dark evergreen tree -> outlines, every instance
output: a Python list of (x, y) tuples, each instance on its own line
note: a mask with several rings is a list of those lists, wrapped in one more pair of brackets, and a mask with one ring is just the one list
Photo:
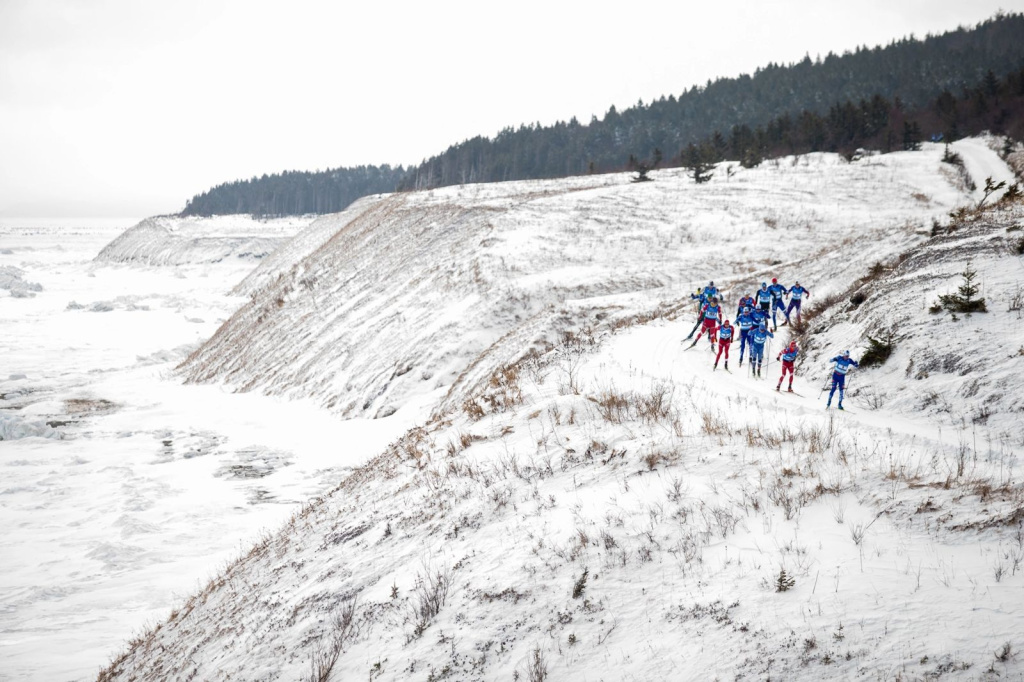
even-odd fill
[(903, 136), (902, 141), (904, 150), (909, 151), (915, 151), (920, 149), (923, 136), (920, 126), (916, 121), (905, 121), (903, 128)]
[(987, 312), (985, 299), (976, 297), (980, 290), (979, 284), (974, 283), (978, 273), (972, 269), (969, 260), (961, 274), (963, 281), (958, 290), (958, 294), (939, 295), (941, 306), (954, 313)]
[(710, 180), (713, 175), (710, 171), (714, 166), (709, 160), (709, 155), (707, 150), (699, 148), (695, 145), (691, 143), (681, 154), (683, 161), (683, 167), (687, 169), (690, 175), (698, 185)]

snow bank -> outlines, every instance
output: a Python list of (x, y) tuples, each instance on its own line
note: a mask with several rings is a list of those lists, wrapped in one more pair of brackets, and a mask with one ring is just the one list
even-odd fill
[(0, 412), (0, 441), (10, 441), (33, 437), (60, 439), (60, 434), (43, 421), (39, 420), (27, 420), (13, 414), (7, 414)]
[(204, 217), (159, 216), (146, 219), (134, 227), (126, 231), (105, 247), (96, 257), (96, 262), (160, 265), (180, 265), (218, 262), (228, 259), (250, 260), (256, 262), (270, 254), (278, 246), (312, 221), (312, 216), (262, 220), (243, 215)]
[(24, 279), (24, 271), (19, 268), (12, 266), (0, 266), (0, 290), (7, 290), (13, 298), (25, 298), (34, 296), (43, 289), (41, 285), (33, 282), (29, 282)]

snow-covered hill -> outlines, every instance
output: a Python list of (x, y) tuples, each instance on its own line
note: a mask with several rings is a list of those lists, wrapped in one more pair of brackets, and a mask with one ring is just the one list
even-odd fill
[[(99, 679), (394, 680), (1016, 679), (1023, 674), (1024, 492), (1018, 474), (1024, 443), (1014, 425), (1022, 388), (1019, 312), (1004, 309), (1021, 257), (1021, 205), (945, 215), (976, 200), (955, 187), (936, 146), (920, 152), (869, 157), (851, 165), (827, 154), (791, 159), (696, 186), (676, 172), (661, 172), (653, 183), (632, 184), (625, 175), (476, 187), (379, 198), (309, 228), (289, 268), (283, 259), (250, 281), (247, 304), (184, 367), (191, 378), (316, 399), (342, 413), (382, 413), (422, 392), (437, 401), (434, 415), (254, 546), (117, 657)], [(688, 291), (712, 277), (735, 297), (770, 276), (799, 280), (829, 304), (811, 314), (794, 395), (774, 392), (778, 363), (768, 365), (763, 379), (713, 369), (709, 347), (681, 345), (692, 325)], [(895, 353), (883, 366), (853, 375), (847, 412), (826, 412), (817, 397), (830, 355), (850, 346), (859, 357), (866, 334), (894, 324)], [(927, 312), (937, 294), (952, 290), (967, 257), (984, 278), (990, 313), (965, 318)], [(936, 414), (933, 392), (954, 409)]]
[(247, 216), (234, 216), (196, 217), (160, 216), (149, 218), (126, 231), (102, 250), (96, 257), (96, 262), (160, 265), (180, 265), (219, 262), (229, 258), (257, 261), (270, 254), (274, 249), (312, 221), (312, 216), (260, 220)]
[(880, 259), (911, 244), (936, 216), (947, 212), (960, 197), (940, 173), (937, 146), (926, 153), (871, 157), (850, 165), (834, 154), (799, 157), (728, 175), (724, 166), (710, 183), (695, 186), (680, 170), (657, 172), (655, 182), (634, 184), (628, 174), (460, 187), (367, 200), (339, 216), (321, 219), (284, 249), (297, 257), (287, 269), (277, 256), (241, 287), (252, 299), (183, 367), (189, 380), (226, 382), (242, 389), (315, 399), (341, 415), (387, 415), (413, 396), (449, 389), (465, 371), (477, 367), (476, 377), (487, 376), (497, 366), (555, 341), (562, 328), (584, 323), (563, 321), (563, 306), (617, 306), (629, 299), (642, 308), (677, 299), (711, 277), (727, 288), (756, 281), (771, 272), (797, 272), (824, 282), (852, 268), (847, 252), (855, 241), (860, 260)]
[[(1019, 423), (1024, 404), (1020, 383), (1024, 373), (1024, 261), (1021, 254), (1024, 249), (1024, 204), (991, 204), (988, 210), (969, 211), (936, 227), (933, 238), (878, 264), (863, 280), (856, 282), (808, 325), (803, 366), (819, 373), (838, 349), (853, 348), (855, 357), (870, 348), (869, 337), (892, 346), (892, 354), (884, 365), (859, 379), (855, 393), (866, 407), (906, 414), (925, 414), (941, 428), (979, 425), (988, 441), (1008, 439), (1020, 446)], [(939, 309), (941, 295), (957, 294), (968, 268), (976, 273), (977, 297), (985, 299), (989, 313), (958, 314)], [(852, 298), (864, 299), (858, 306), (850, 302)]]

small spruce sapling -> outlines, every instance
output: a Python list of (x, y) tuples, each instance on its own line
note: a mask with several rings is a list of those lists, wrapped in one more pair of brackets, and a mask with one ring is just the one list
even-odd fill
[(952, 313), (959, 313), (988, 312), (985, 299), (977, 296), (981, 288), (975, 281), (977, 273), (971, 266), (969, 260), (961, 274), (963, 281), (956, 294), (940, 295), (939, 299), (942, 307)]
[(779, 575), (776, 580), (776, 592), (783, 592), (787, 591), (795, 586), (795, 579), (793, 578), (782, 568)]

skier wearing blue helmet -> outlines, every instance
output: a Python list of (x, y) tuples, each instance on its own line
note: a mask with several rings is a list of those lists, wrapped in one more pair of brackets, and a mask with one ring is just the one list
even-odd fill
[(796, 310), (796, 320), (798, 324), (801, 319), (801, 307), (803, 298), (811, 296), (809, 290), (799, 284), (797, 280), (794, 285), (789, 289), (787, 293), (790, 297), (790, 301), (785, 313), (786, 319), (783, 325), (791, 323), (791, 314), (794, 309)]
[(767, 329), (766, 323), (763, 320), (758, 327), (750, 334), (750, 360), (751, 374), (761, 377), (761, 367), (764, 355), (765, 342), (769, 338), (773, 338), (774, 334)]
[(739, 366), (742, 366), (746, 347), (752, 343), (749, 338), (749, 334), (754, 328), (758, 326), (757, 322), (752, 314), (751, 308), (748, 305), (736, 319), (736, 324), (739, 328), (740, 353), (739, 360)]
[(826, 406), (827, 410), (831, 405), (831, 401), (838, 387), (839, 393), (838, 409), (843, 410), (843, 403), (845, 388), (845, 382), (846, 376), (851, 366), (855, 367), (859, 367), (859, 363), (850, 357), (850, 350), (843, 351), (843, 354), (829, 360), (835, 364), (833, 372), (831, 389)]
[(767, 282), (762, 282), (761, 287), (755, 294), (755, 298), (757, 302), (757, 306), (764, 312), (766, 317), (770, 314), (770, 309), (772, 298), (772, 292), (769, 290)]
[(780, 283), (777, 278), (772, 278), (772, 284), (767, 287), (767, 289), (771, 295), (771, 316), (773, 331), (777, 331), (777, 320), (776, 313), (780, 312), (785, 315), (784, 297), (788, 290), (786, 286)]

